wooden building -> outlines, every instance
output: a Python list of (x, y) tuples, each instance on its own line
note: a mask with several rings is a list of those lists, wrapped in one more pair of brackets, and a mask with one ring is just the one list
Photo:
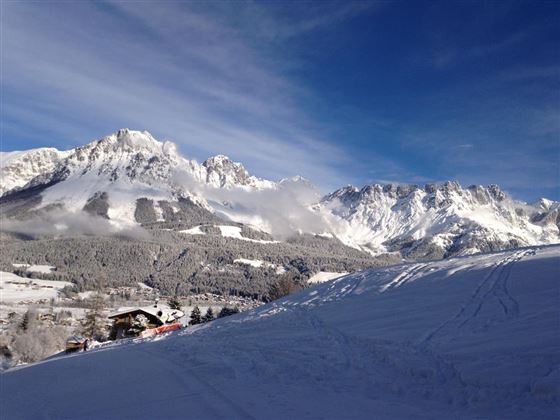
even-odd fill
[(87, 346), (88, 340), (85, 338), (81, 336), (75, 336), (77, 335), (69, 337), (66, 341), (66, 346), (65, 350), (67, 354), (68, 353), (79, 351), (83, 351), (87, 350)]
[(161, 308), (157, 306), (151, 307), (139, 307), (126, 309), (109, 315), (109, 319), (113, 319), (113, 324), (109, 339), (113, 340), (131, 337), (143, 336), (152, 334), (144, 334), (149, 332), (156, 333), (171, 330), (177, 328), (162, 328), (169, 325), (180, 328), (181, 324), (177, 321), (185, 314), (182, 311), (165, 308)]

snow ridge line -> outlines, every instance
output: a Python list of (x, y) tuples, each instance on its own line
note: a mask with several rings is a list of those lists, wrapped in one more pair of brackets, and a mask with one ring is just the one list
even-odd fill
[[(448, 319), (435, 329), (428, 333), (420, 342), (425, 344), (433, 339), (442, 330), (453, 323), (461, 322), (455, 328), (462, 328), (468, 322), (476, 318), (491, 292), (497, 297), (503, 309), (506, 316), (516, 316), (519, 311), (519, 306), (517, 302), (509, 293), (507, 286), (507, 282), (514, 264), (526, 256), (534, 254), (534, 251), (521, 251), (509, 255), (505, 258), (497, 262), (491, 271), (487, 274), (479, 285), (475, 289), (467, 303), (462, 305), (461, 308), (452, 318)], [(473, 314), (466, 314), (468, 309), (475, 307)], [(504, 300), (509, 300), (509, 308)], [(491, 283), (485, 292), (483, 291), (487, 286)]]

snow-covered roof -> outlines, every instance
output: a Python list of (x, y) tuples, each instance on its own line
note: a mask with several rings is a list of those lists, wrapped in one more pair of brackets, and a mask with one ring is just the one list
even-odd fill
[(137, 311), (141, 311), (159, 319), (166, 319), (170, 315), (174, 315), (175, 319), (177, 319), (185, 315), (181, 310), (172, 309), (165, 305), (160, 305), (156, 306), (150, 305), (152, 306), (134, 307), (130, 307), (122, 308), (115, 312), (112, 313), (107, 317), (112, 318), (129, 313)]

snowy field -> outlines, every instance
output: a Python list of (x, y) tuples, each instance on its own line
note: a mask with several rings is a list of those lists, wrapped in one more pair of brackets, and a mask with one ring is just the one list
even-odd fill
[(308, 283), (312, 284), (321, 283), (335, 279), (343, 276), (349, 274), (345, 272), (341, 273), (337, 272), (332, 272), (320, 271), (308, 279)]
[(205, 235), (205, 231), (204, 233), (201, 229), (201, 226), (196, 226), (190, 229), (177, 231), (180, 233), (192, 235)]
[[(55, 298), (58, 296), (58, 291), (66, 286), (72, 286), (71, 282), (45, 280), (33, 279), (21, 277), (12, 273), (4, 272), (0, 272), (0, 305), (11, 304), (23, 301), (39, 301), (39, 300)], [(30, 266), (33, 267), (47, 267), (45, 266)]]
[[(242, 229), (237, 226), (216, 226), (219, 228), (221, 236), (246, 241), (264, 244), (268, 244), (279, 243), (279, 241), (275, 241), (261, 240), (248, 238), (242, 235)], [(205, 235), (205, 232), (200, 229), (205, 225), (201, 225), (185, 230), (177, 231), (180, 233), (191, 235)]]
[(14, 263), (11, 265), (17, 268), (26, 268), (27, 273), (28, 272), (35, 272), (44, 274), (48, 274), (55, 270), (56, 268), (57, 267), (46, 265), (34, 265), (19, 263)]
[(560, 410), (560, 286), (560, 246), (540, 247), (426, 263), (388, 267), (346, 276), (250, 311), (162, 337), (111, 344), (89, 352), (51, 360), (7, 372), (1, 376), (3, 398), (0, 418), (181, 419), (480, 419), (559, 419)]
[(260, 240), (243, 237), (241, 231), (243, 230), (239, 227), (235, 226), (218, 226), (221, 232), (221, 236), (233, 238), (241, 240), (253, 242), (265, 244), (278, 243), (278, 241), (274, 241)]
[(256, 268), (260, 268), (262, 267), (275, 269), (276, 274), (282, 274), (287, 270), (282, 266), (281, 266), (264, 261), (260, 260), (256, 260), (241, 258), (234, 259), (234, 263), (238, 264), (251, 266)]

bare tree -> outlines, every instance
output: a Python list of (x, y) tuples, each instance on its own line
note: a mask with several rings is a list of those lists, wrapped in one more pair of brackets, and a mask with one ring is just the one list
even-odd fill
[(288, 295), (302, 290), (302, 286), (295, 282), (292, 276), (284, 276), (271, 286), (269, 290), (268, 296), (270, 300), (275, 300)]

